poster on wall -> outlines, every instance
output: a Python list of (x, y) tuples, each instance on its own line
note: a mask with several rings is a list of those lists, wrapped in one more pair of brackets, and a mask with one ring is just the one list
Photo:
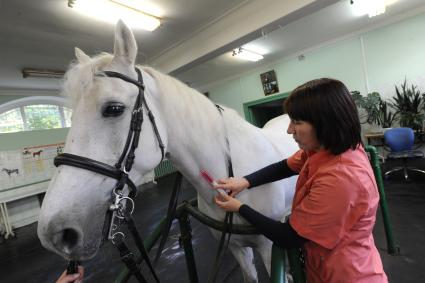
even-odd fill
[(8, 188), (20, 185), (23, 181), (22, 160), (21, 150), (10, 150), (8, 151), (4, 151), (0, 152), (0, 189)]
[(264, 94), (267, 95), (268, 95), (280, 92), (279, 91), (279, 89), (277, 80), (276, 75), (274, 70), (273, 70), (260, 74), (260, 76), (263, 88)]
[(53, 174), (55, 167), (52, 160), (63, 151), (64, 143), (58, 143), (56, 144), (42, 145), (38, 146), (26, 147), (20, 150), (4, 151), (0, 152), (0, 167), (2, 171), (0, 173), (0, 190), (27, 185), (33, 183), (50, 179)]

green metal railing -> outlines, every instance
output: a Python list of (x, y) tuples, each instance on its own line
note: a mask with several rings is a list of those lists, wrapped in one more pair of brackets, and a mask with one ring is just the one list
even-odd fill
[(382, 215), (385, 231), (387, 242), (387, 252), (391, 255), (395, 255), (399, 254), (399, 247), (395, 244), (392, 227), (390, 220), (388, 208), (382, 176), (381, 168), (379, 162), (377, 149), (373, 146), (367, 145), (369, 146), (365, 146), (365, 150), (369, 153), (371, 165), (374, 172), (375, 177), (377, 184), (380, 197), (380, 208)]
[[(207, 226), (217, 230), (222, 231), (226, 228), (224, 223), (216, 220), (204, 214), (197, 209), (197, 201), (196, 198), (189, 201), (185, 201), (176, 208), (176, 218), (178, 219), (181, 233), (180, 240), (185, 252), (186, 264), (190, 282), (195, 283), (199, 282), (193, 249), (191, 240), (192, 236), (189, 218), (191, 216)], [(273, 245), (272, 252), (271, 283), (281, 283), (285, 282), (286, 251)], [(160, 237), (162, 230), (165, 228), (166, 220), (165, 216), (159, 223), (151, 234), (144, 240), (144, 244), (147, 251), (150, 251)], [(295, 254), (291, 257), (289, 252), (288, 256), (291, 270), (298, 270), (298, 273), (291, 273), (294, 279), (294, 283), (305, 283), (300, 276), (304, 276), (301, 265), (294, 258), (299, 259), (299, 254)], [(230, 232), (234, 234), (258, 234), (258, 232), (253, 226), (247, 225), (233, 224)], [(127, 269), (124, 269), (115, 280), (115, 283), (120, 283), (127, 282), (131, 275)], [(136, 262), (141, 263), (142, 259), (139, 254)]]
[[(197, 204), (196, 199), (184, 202), (177, 207), (176, 213), (176, 217), (179, 221), (181, 235), (180, 239), (185, 252), (186, 262), (190, 282), (195, 283), (199, 282), (191, 240), (192, 236), (189, 218), (191, 216), (207, 226), (217, 230), (222, 231), (226, 228), (224, 223), (216, 220), (202, 213), (196, 208)], [(306, 283), (306, 278), (301, 258), (302, 254), (300, 249), (293, 249), (285, 250), (273, 245), (272, 250), (271, 283), (284, 283), (286, 271), (286, 259), (288, 259), (290, 270), (294, 283)], [(399, 249), (395, 244), (391, 226), (380, 166), (378, 159), (378, 154), (376, 148), (372, 146), (366, 146), (365, 149), (370, 155), (371, 163), (376, 180), (380, 196), (380, 204), (387, 241), (388, 254), (395, 255), (399, 253)], [(165, 216), (150, 235), (145, 239), (144, 244), (147, 251), (150, 251), (158, 240), (166, 224)], [(258, 234), (255, 228), (249, 225), (240, 225), (234, 224), (230, 232), (234, 234)], [(116, 279), (115, 283), (127, 282), (131, 275), (127, 269), (124, 269)], [(138, 264), (142, 259), (138, 255)]]
[(171, 162), (172, 161), (167, 160), (163, 160), (154, 170), (156, 179), (157, 178), (162, 177), (175, 172), (177, 171)]

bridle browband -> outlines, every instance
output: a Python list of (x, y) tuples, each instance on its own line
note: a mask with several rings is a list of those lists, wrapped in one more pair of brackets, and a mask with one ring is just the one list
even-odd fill
[[(147, 263), (156, 281), (159, 282), (158, 278), (155, 273), (141, 239), (135, 227), (131, 214), (134, 208), (134, 203), (132, 199), (136, 196), (137, 190), (135, 185), (128, 175), (131, 170), (134, 163), (135, 153), (139, 143), (139, 138), (143, 121), (143, 106), (146, 108), (147, 114), (151, 123), (161, 151), (161, 163), (165, 155), (165, 147), (163, 143), (156, 124), (154, 116), (149, 107), (146, 101), (144, 92), (145, 88), (141, 72), (138, 68), (135, 68), (138, 77), (137, 81), (123, 74), (112, 71), (102, 71), (95, 76), (117, 78), (137, 86), (139, 91), (133, 108), (129, 131), (124, 148), (117, 162), (114, 166), (82, 156), (68, 153), (63, 153), (57, 156), (54, 160), (54, 166), (66, 165), (88, 170), (118, 180), (112, 191), (112, 203), (108, 211), (105, 223), (109, 222), (109, 229), (104, 229), (105, 238), (111, 241), (119, 250), (123, 261), (134, 275), (138, 278), (140, 282), (147, 282), (140, 273), (140, 268), (135, 263), (133, 259), (133, 255), (128, 249), (124, 242), (124, 234), (117, 231), (119, 224), (126, 222), (139, 250)], [(125, 205), (129, 201), (132, 205), (130, 213), (126, 210)], [(125, 196), (123, 191), (126, 184), (129, 189), (128, 196)]]

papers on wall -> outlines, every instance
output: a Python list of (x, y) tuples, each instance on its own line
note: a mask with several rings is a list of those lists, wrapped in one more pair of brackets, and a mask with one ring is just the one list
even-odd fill
[(58, 154), (62, 152), (65, 143), (59, 143), (55, 144), (43, 145), (38, 146), (26, 147), (20, 150), (0, 151), (0, 191), (30, 184), (49, 179), (51, 178), (55, 169), (53, 162), (53, 160)]

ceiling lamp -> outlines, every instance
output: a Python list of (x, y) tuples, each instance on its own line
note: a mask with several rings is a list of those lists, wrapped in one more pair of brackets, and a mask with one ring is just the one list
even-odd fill
[(155, 30), (161, 24), (159, 16), (154, 15), (150, 13), (160, 14), (160, 11), (151, 6), (142, 6), (142, 1), (126, 0), (68, 0), (68, 6), (80, 13), (105, 22), (115, 23), (120, 19), (133, 28), (138, 28), (150, 31)]
[(397, 1), (393, 0), (351, 0), (350, 2), (352, 6), (354, 14), (358, 16), (361, 16), (367, 14), (371, 17), (372, 17), (385, 13), (386, 7), (387, 6)]
[(58, 79), (63, 78), (65, 71), (61, 70), (42, 69), (30, 68), (23, 68), (22, 71), (23, 78), (35, 77), (40, 78), (56, 78)]
[(244, 49), (240, 47), (241, 48), (235, 49), (232, 52), (232, 56), (233, 56), (240, 59), (245, 60), (251, 61), (255, 62), (263, 59), (264, 57), (261, 55), (257, 53)]

